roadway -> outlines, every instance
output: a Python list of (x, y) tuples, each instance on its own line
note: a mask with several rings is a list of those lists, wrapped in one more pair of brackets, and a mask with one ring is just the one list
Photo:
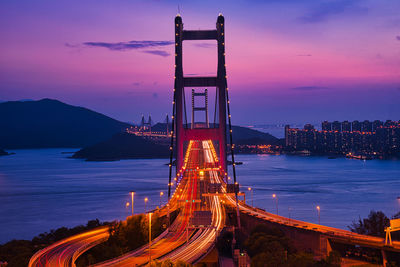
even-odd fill
[(109, 235), (108, 227), (102, 227), (67, 238), (57, 242), (48, 247), (39, 251), (33, 255), (30, 261), (28, 266), (35, 266), (39, 267), (50, 266), (74, 266), (75, 261), (83, 252), (100, 243), (108, 239)]
[[(206, 163), (210, 163), (212, 151), (205, 149), (209, 142), (201, 141), (191, 141), (188, 146), (184, 161), (183, 168), (177, 173), (182, 173), (182, 177), (170, 201), (170, 210), (180, 208), (180, 212), (168, 231), (166, 231), (159, 237), (152, 241), (150, 249), (148, 245), (142, 247), (137, 250), (128, 253), (120, 257), (104, 262), (100, 263), (94, 266), (124, 266), (143, 265), (149, 262), (149, 258), (162, 260), (169, 259), (173, 261), (182, 260), (191, 263), (198, 261), (202, 256), (207, 254), (213, 247), (217, 235), (223, 226), (224, 218), (224, 212), (218, 196), (206, 197), (205, 202), (193, 202), (193, 200), (200, 200), (202, 194), (207, 189), (199, 185), (201, 181), (210, 182), (215, 182), (215, 178), (218, 174), (218, 168), (212, 168), (204, 172)], [(210, 226), (200, 228), (192, 227), (190, 220), (195, 210), (203, 210), (209, 208), (212, 212), (212, 222)]]

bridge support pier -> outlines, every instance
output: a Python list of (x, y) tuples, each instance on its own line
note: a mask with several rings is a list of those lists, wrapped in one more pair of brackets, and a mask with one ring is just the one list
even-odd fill
[(321, 258), (325, 258), (329, 256), (329, 255), (332, 250), (331, 244), (329, 238), (326, 236), (320, 234), (319, 238), (320, 240), (319, 255)]
[(387, 260), (387, 256), (385, 251), (383, 249), (381, 250), (383, 265), (383, 267), (386, 267), (388, 262)]

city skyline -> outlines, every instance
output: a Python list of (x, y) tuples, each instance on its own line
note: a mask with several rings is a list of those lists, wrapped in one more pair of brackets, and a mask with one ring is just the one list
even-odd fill
[[(318, 122), (326, 120), (397, 120), (400, 109), (397, 104), (400, 93), (400, 18), (396, 11), (400, 9), (400, 2), (384, 1), (272, 1), (265, 3), (261, 1), (228, 3), (223, 1), (217, 4), (207, 1), (193, 3), (148, 1), (84, 2), (18, 1), (1, 3), (2, 56), (0, 60), (0, 100), (54, 98), (70, 104), (87, 107), (123, 121), (140, 120), (140, 114), (151, 114), (155, 121), (161, 121), (166, 112), (171, 113), (173, 78), (173, 29), (171, 23), (179, 8), (187, 29), (215, 28), (215, 16), (220, 12), (226, 16), (227, 65), (231, 94), (233, 124), (290, 123)], [(213, 75), (208, 71), (210, 64), (216, 67), (214, 43), (208, 41), (184, 43), (184, 70), (186, 75)]]

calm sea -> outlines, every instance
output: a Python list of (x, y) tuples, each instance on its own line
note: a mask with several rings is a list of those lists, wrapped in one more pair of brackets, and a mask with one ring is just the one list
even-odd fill
[[(66, 158), (70, 155), (60, 152), (71, 152), (75, 149), (42, 149), (38, 150), (15, 150), (16, 155), (0, 157), (0, 244), (13, 239), (30, 239), (37, 234), (63, 226), (72, 227), (96, 218), (107, 221), (125, 218), (131, 211), (125, 204), (130, 201), (129, 191), (133, 190), (137, 192), (135, 196), (135, 213), (144, 211), (144, 197), (150, 198), (147, 209), (154, 208), (160, 203), (160, 191), (165, 191), (162, 201), (166, 201), (166, 191), (168, 180), (167, 159), (137, 160), (127, 160), (112, 162), (89, 162)], [(364, 217), (372, 210), (383, 210), (389, 217), (400, 210), (400, 204), (397, 199), (400, 194), (400, 161), (363, 161), (340, 158), (336, 159), (329, 159), (325, 157), (309, 157), (261, 155), (238, 155), (237, 159), (245, 164), (237, 166), (238, 180), (246, 191), (249, 185), (254, 189), (253, 201), (254, 205), (276, 213), (276, 204), (271, 194), (276, 194), (278, 198), (278, 214), (312, 222), (318, 222), (316, 206), (321, 206), (320, 220), (322, 224), (346, 229), (359, 216)], [(251, 194), (247, 198), (251, 204)]]

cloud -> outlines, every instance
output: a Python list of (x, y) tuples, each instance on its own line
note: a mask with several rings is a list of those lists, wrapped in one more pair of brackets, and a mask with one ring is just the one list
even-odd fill
[(347, 11), (351, 11), (353, 13), (359, 14), (363, 14), (367, 12), (369, 8), (363, 7), (358, 5), (359, 0), (339, 0), (337, 1), (331, 1), (322, 3), (317, 6), (311, 10), (305, 15), (299, 18), (300, 21), (304, 23), (319, 23), (325, 21), (333, 16), (343, 13)]
[(158, 48), (172, 45), (175, 41), (148, 41), (139, 41), (117, 42), (113, 43), (109, 42), (85, 42), (81, 44), (75, 44), (65, 43), (65, 46), (71, 48), (79, 48), (83, 46), (88, 47), (97, 47), (106, 48), (112, 51), (119, 51), (138, 50), (143, 53), (151, 54), (166, 57), (171, 54), (167, 52), (162, 50), (142, 50), (148, 48)]
[(72, 48), (80, 48), (80, 45), (78, 44), (71, 44), (66, 42), (64, 45), (67, 47)]
[(131, 85), (135, 86), (139, 86), (143, 84), (143, 82), (135, 82)]
[(396, 36), (396, 40), (400, 41), (400, 36)]
[(214, 76), (217, 74), (214, 72), (200, 72), (198, 73), (185, 73), (184, 76), (211, 76), (209, 75)]
[(146, 53), (160, 56), (165, 57), (167, 57), (171, 54), (167, 52), (162, 50), (146, 50), (141, 52)]
[(299, 87), (291, 88), (291, 90), (302, 91), (316, 91), (330, 89), (326, 87), (312, 86), (302, 86), (304, 87)]
[(313, 55), (309, 54), (299, 54), (295, 56), (304, 57), (310, 57)]
[(103, 42), (84, 42), (83, 45), (91, 47), (101, 47), (109, 49), (115, 51), (123, 51), (135, 49), (152, 48), (168, 46), (174, 44), (174, 41), (130, 41), (126, 42), (119, 42), (115, 43)]
[(216, 44), (206, 43), (194, 43), (193, 45), (200, 48), (217, 48), (217, 45)]

